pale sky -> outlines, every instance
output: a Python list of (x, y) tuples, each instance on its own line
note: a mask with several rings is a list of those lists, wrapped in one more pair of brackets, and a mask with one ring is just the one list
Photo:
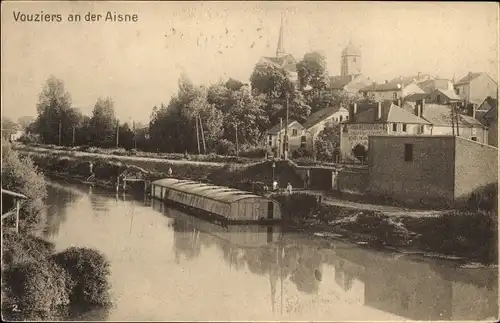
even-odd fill
[[(177, 89), (177, 79), (183, 69), (194, 83), (206, 85), (230, 77), (244, 81), (248, 80), (255, 65), (261, 56), (273, 56), (276, 49), (281, 12), (285, 13), (285, 50), (299, 60), (308, 51), (321, 51), (327, 58), (330, 75), (340, 74), (340, 52), (351, 40), (362, 52), (362, 73), (377, 80), (413, 75), (421, 72), (448, 78), (461, 78), (469, 72), (486, 72), (498, 81), (498, 7), (497, 3), (461, 2), (424, 3), (392, 2), (212, 2), (208, 3), (194, 2), (7, 2), (3, 1), (1, 6), (2, 42), (1, 68), (2, 80), (2, 114), (15, 120), (22, 115), (36, 115), (36, 101), (46, 79), (52, 74), (63, 80), (72, 97), (74, 105), (89, 115), (98, 96), (111, 96), (115, 102), (115, 111), (121, 120), (147, 121), (153, 106), (168, 101)], [(82, 19), (88, 11), (104, 14), (109, 10), (113, 12), (138, 14), (138, 22), (86, 22)], [(63, 22), (15, 22), (14, 11), (25, 13), (51, 13), (63, 15)], [(81, 13), (82, 22), (65, 22), (68, 13)]]

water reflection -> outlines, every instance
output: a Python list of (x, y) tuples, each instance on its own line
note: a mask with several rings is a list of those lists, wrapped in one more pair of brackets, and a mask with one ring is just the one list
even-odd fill
[[(158, 201), (137, 200), (125, 195), (118, 195), (91, 191), (86, 187), (81, 191), (88, 199), (61, 198), (53, 200), (67, 211), (61, 213), (55, 208), (52, 217), (67, 217), (53, 238), (59, 247), (71, 245), (87, 245), (101, 249), (112, 261), (113, 289), (117, 302), (108, 319), (113, 320), (347, 320), (400, 320), (404, 318), (420, 320), (476, 320), (496, 317), (498, 310), (497, 284), (498, 278), (496, 270), (480, 269), (457, 269), (454, 263), (410, 260), (404, 257), (397, 258), (391, 254), (358, 248), (338, 242), (330, 243), (303, 235), (285, 232), (278, 226), (222, 226), (195, 218), (176, 209), (168, 208)], [(79, 233), (83, 231), (92, 232), (91, 236)], [(53, 190), (64, 190), (59, 186)]]

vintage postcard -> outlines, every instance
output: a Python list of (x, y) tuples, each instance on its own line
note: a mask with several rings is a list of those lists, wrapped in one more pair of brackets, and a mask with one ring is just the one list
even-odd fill
[(497, 321), (499, 316), (498, 281), (498, 137), (499, 5), (493, 2), (221, 1), (3, 1), (1, 7), (2, 227), (2, 319), (8, 321), (312, 321)]

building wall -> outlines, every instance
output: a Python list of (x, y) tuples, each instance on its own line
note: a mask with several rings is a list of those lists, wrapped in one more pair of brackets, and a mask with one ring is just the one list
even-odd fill
[(456, 91), (456, 92), (459, 96), (467, 101), (469, 101), (470, 95), (470, 88), (469, 84), (461, 84), (463, 85), (458, 85), (454, 87)]
[[(439, 201), (447, 201), (452, 203), (454, 195), (454, 137), (435, 137), (431, 136), (419, 137), (391, 136), (370, 137), (368, 153), (369, 177), (369, 191), (373, 194), (387, 196), (399, 200), (412, 203), (422, 200), (432, 203)], [(413, 161), (405, 161), (405, 144), (413, 144)]]
[[(292, 151), (300, 148), (302, 132), (303, 132), (303, 128), (299, 123), (294, 123), (287, 128), (288, 136), (289, 150)], [(285, 137), (285, 132), (283, 129), (279, 134), (275, 135), (267, 135), (265, 144), (269, 152), (273, 151), (274, 149), (278, 150), (282, 150)], [(296, 134), (294, 137), (294, 130), (296, 130)], [(281, 141), (281, 147), (278, 147), (280, 143)], [(277, 153), (281, 155), (279, 151)]]
[(485, 98), (489, 96), (496, 98), (498, 97), (498, 86), (490, 77), (485, 74), (481, 74), (480, 76), (474, 79), (470, 82), (470, 86), (469, 101), (474, 103), (479, 104), (484, 101)]
[(498, 182), (498, 149), (492, 146), (484, 145), (462, 138), (456, 138), (455, 169), (455, 198), (458, 202), (462, 202), (470, 197), (471, 193), (480, 188)]
[(448, 98), (443, 94), (437, 91), (434, 91), (428, 95), (425, 99), (426, 103), (432, 103), (445, 105), (450, 104), (450, 102)]
[(359, 56), (350, 55), (346, 56), (342, 56), (341, 61), (341, 75), (343, 76), (347, 75), (360, 74), (361, 72), (361, 57)]
[(341, 155), (343, 158), (348, 157), (352, 157), (352, 150), (357, 144), (361, 144), (368, 148), (368, 137), (371, 135), (382, 135), (387, 134), (388, 131), (387, 124), (352, 123), (353, 124), (344, 124), (342, 128), (348, 131), (341, 130), (341, 143), (340, 145)]
[(337, 189), (342, 192), (354, 194), (365, 194), (369, 186), (369, 173), (365, 170), (362, 169), (358, 170), (342, 170), (337, 173)]
[(312, 127), (308, 129), (303, 131), (303, 133), (306, 137), (306, 149), (312, 152), (314, 142), (320, 132), (324, 129), (328, 122), (332, 122), (336, 123), (347, 120), (349, 116), (349, 114), (347, 110), (343, 111), (338, 111), (333, 114), (328, 118), (318, 123)]
[(375, 101), (388, 100), (392, 100), (403, 97), (402, 91), (400, 90), (393, 90), (389, 91), (368, 91), (367, 96), (372, 98)]
[(488, 130), (488, 136), (487, 134), (488, 139), (487, 143), (495, 147), (498, 147), (498, 123), (496, 119), (494, 119), (489, 123)]
[[(403, 88), (401, 94), (403, 98), (409, 95), (417, 93), (425, 93), (419, 86), (413, 83), (410, 84)], [(399, 96), (398, 98), (400, 98)]]
[[(487, 144), (488, 142), (488, 134), (486, 130), (482, 127), (468, 127), (460, 126), (459, 128), (458, 135), (463, 138), (470, 139), (473, 137), (477, 137), (477, 142)], [(450, 126), (432, 126), (432, 135), (453, 135), (453, 128)], [(456, 134), (456, 127), (455, 129), (455, 136)]]

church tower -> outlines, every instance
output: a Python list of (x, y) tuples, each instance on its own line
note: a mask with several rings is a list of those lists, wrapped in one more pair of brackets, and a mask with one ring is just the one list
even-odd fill
[(352, 44), (350, 41), (349, 44), (342, 52), (341, 57), (341, 76), (361, 74), (361, 51)]
[(283, 25), (283, 13), (281, 16), (281, 22), (279, 32), (277, 48), (276, 53), (276, 57), (282, 57), (286, 55), (286, 53), (284, 49), (284, 39), (283, 32), (284, 34)]

